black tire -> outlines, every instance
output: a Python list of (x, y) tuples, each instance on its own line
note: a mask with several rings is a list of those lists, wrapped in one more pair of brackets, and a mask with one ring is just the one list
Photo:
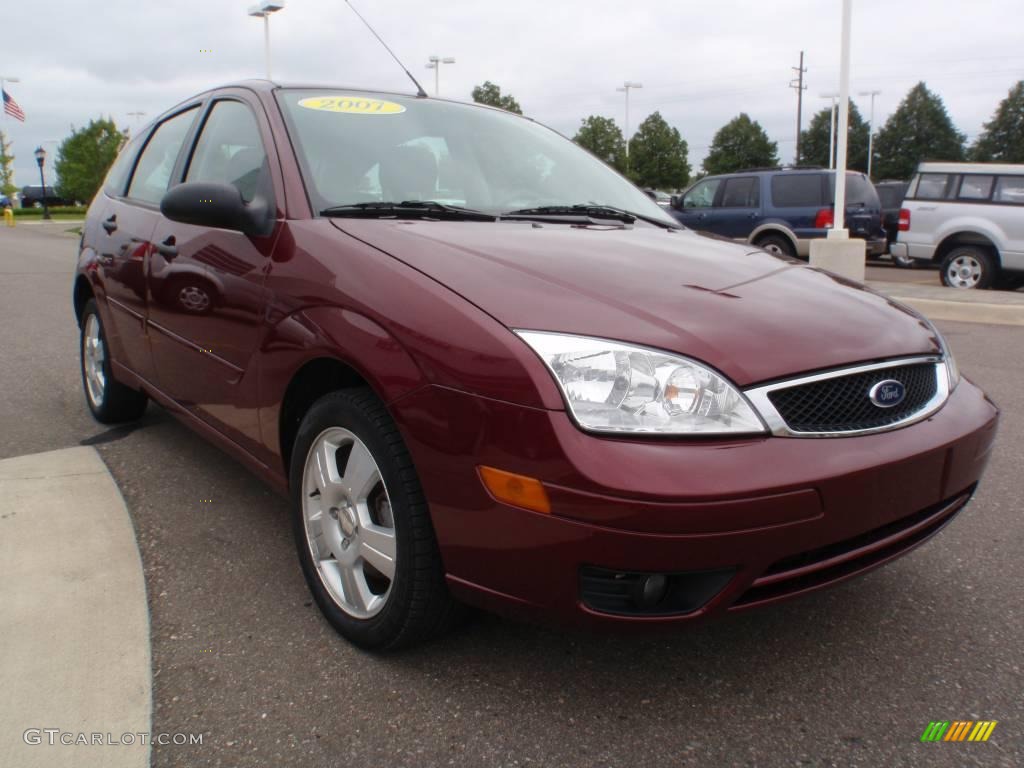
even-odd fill
[[(452, 598), (445, 583), (443, 567), (426, 500), (410, 456), (396, 426), (380, 400), (367, 387), (335, 391), (317, 400), (303, 418), (292, 451), (290, 473), (293, 533), (302, 570), (315, 601), (330, 624), (344, 637), (357, 646), (374, 651), (393, 650), (423, 642), (448, 630), (462, 614), (461, 606)], [(383, 608), (370, 618), (356, 618), (341, 607), (324, 584), (307, 539), (303, 502), (304, 476), (307, 458), (319, 435), (333, 427), (341, 427), (358, 437), (369, 451), (378, 468), (389, 499), (396, 540), (395, 573)]]
[(993, 253), (985, 246), (966, 245), (953, 248), (942, 261), (940, 269), (940, 279), (944, 286), (962, 289), (987, 289), (992, 287), (999, 277), (998, 263)]
[[(95, 299), (89, 299), (83, 309), (80, 321), (80, 369), (86, 401), (95, 419), (104, 424), (112, 424), (133, 421), (141, 417), (147, 406), (148, 398), (144, 393), (127, 386), (114, 379), (111, 369), (111, 360), (102, 319), (98, 312)], [(101, 346), (102, 362), (98, 367), (102, 372), (102, 385), (94, 380), (93, 385), (96, 394), (91, 390), (87, 370), (87, 335), (91, 330), (90, 322), (95, 322)]]
[(796, 252), (788, 238), (779, 234), (770, 234), (758, 238), (754, 244), (760, 248), (776, 255), (787, 256), (791, 258), (796, 258)]

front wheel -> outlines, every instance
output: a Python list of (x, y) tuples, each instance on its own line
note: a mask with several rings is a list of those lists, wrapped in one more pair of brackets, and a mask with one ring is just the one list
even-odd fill
[(88, 405), (95, 418), (101, 423), (108, 424), (130, 421), (140, 418), (146, 407), (148, 399), (145, 394), (124, 385), (114, 379), (111, 372), (111, 363), (104, 330), (95, 299), (90, 299), (84, 307), (81, 320), (80, 357), (82, 379)]
[(323, 614), (339, 633), (358, 646), (374, 650), (389, 650), (423, 641), (445, 630), (458, 611), (446, 587), (443, 567), (424, 495), (409, 454), (393, 421), (380, 401), (366, 388), (333, 392), (316, 401), (301, 422), (292, 453), (290, 473), (293, 507), (293, 531), (302, 568), (310, 589)]
[(992, 287), (998, 276), (998, 266), (991, 252), (979, 246), (960, 246), (950, 251), (943, 260), (940, 271), (942, 284), (946, 286), (961, 289), (986, 289)]

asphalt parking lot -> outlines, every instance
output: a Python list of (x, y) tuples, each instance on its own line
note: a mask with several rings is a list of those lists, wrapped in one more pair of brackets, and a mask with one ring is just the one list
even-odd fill
[[(1024, 560), (1021, 469), (1024, 459), (1024, 328), (940, 322), (966, 375), (981, 385), (1004, 411), (991, 466), (974, 502), (948, 529), (916, 552), (863, 578), (801, 600), (688, 631), (629, 637), (570, 633), (480, 615), (440, 643), (383, 658), (359, 652), (337, 637), (315, 609), (298, 569), (283, 501), (236, 464), (153, 405), (139, 424), (110, 430), (91, 420), (81, 392), (70, 290), (76, 241), (58, 226), (0, 231), (0, 458), (84, 444), (95, 446), (118, 482), (133, 519), (143, 560), (151, 617), (154, 688), (153, 731), (202, 731), (203, 746), (154, 748), (155, 766), (423, 766), (446, 765), (491, 766), (1018, 766), (1024, 764)], [(930, 720), (998, 720), (989, 743), (922, 743), (918, 740)], [(937, 275), (930, 272), (884, 269), (887, 280)], [(55, 514), (73, 514), (74, 499), (55, 499)]]

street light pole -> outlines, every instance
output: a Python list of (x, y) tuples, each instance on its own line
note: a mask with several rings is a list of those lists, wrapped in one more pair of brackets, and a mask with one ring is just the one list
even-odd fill
[(265, 0), (258, 4), (250, 7), (247, 14), (251, 17), (262, 18), (264, 23), (264, 41), (265, 55), (266, 77), (268, 80), (272, 79), (269, 24), (269, 18), (271, 14), (284, 8), (284, 0)]
[(834, 169), (835, 165), (836, 134), (835, 130), (836, 108), (836, 99), (839, 94), (835, 93), (822, 93), (819, 98), (831, 99), (830, 120), (830, 133), (829, 156), (829, 170)]
[(873, 142), (874, 118), (875, 97), (882, 92), (878, 90), (859, 92), (859, 96), (870, 96), (871, 102), (869, 120), (869, 145), (868, 150), (867, 173), (869, 180), (872, 178)]
[(643, 87), (642, 83), (633, 81), (625, 81), (623, 87), (615, 89), (619, 92), (625, 92), (625, 130), (624, 134), (625, 142), (626, 168), (628, 172), (629, 169), (629, 156), (630, 126), (629, 95), (631, 89), (638, 89)]
[(436, 55), (432, 55), (428, 59), (427, 69), (433, 69), (435, 73), (435, 96), (439, 96), (439, 77), (441, 64), (453, 64), (457, 61), (452, 57), (440, 57)]
[(51, 220), (46, 199), (47, 195), (46, 190), (44, 171), (44, 164), (46, 155), (46, 151), (39, 145), (34, 153), (39, 168), (42, 190), (43, 220)]
[(845, 225), (846, 180), (848, 142), (850, 60), (850, 32), (852, 9), (852, 0), (843, 0), (842, 5), (841, 52), (840, 73), (839, 112), (835, 188), (835, 205), (832, 231), (845, 240), (847, 236)]

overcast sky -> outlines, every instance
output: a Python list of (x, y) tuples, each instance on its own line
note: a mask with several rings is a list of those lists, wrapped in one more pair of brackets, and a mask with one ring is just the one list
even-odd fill
[[(614, 89), (627, 79), (644, 83), (632, 96), (631, 126), (656, 109), (689, 141), (691, 164), (698, 168), (716, 129), (743, 110), (762, 123), (787, 163), (794, 152), (796, 95), (788, 86), (802, 48), (807, 69), (804, 119), (825, 104), (819, 94), (838, 89), (839, 0), (613, 2), (601, 0), (433, 0), (355, 0), (356, 5), (432, 94), (434, 74), (424, 68), (429, 54), (457, 57), (441, 71), (441, 95), (468, 100), (473, 85), (490, 79), (517, 98), (525, 113), (571, 136), (589, 113), (610, 116), (623, 125), (623, 96)], [(264, 74), (262, 21), (246, 16), (247, 0), (229, 0), (48, 0), (4, 4), (0, 76), (22, 79), (6, 86), (28, 116), (24, 125), (4, 116), (0, 126), (14, 142), (18, 186), (39, 182), (31, 151), (41, 142), (53, 157), (60, 139), (95, 116), (112, 116), (119, 125), (135, 125), (127, 112), (146, 111), (145, 122), (184, 98), (211, 86)], [(912, 85), (921, 79), (942, 96), (956, 126), (973, 140), (1014, 82), (1024, 78), (1020, 0), (978, 0), (956, 3), (927, 0), (853, 0), (852, 92), (878, 89), (875, 123), (881, 124)], [(410, 89), (404, 75), (340, 0), (290, 0), (271, 20), (274, 77), (280, 80)], [(857, 98), (866, 118), (868, 99)]]

